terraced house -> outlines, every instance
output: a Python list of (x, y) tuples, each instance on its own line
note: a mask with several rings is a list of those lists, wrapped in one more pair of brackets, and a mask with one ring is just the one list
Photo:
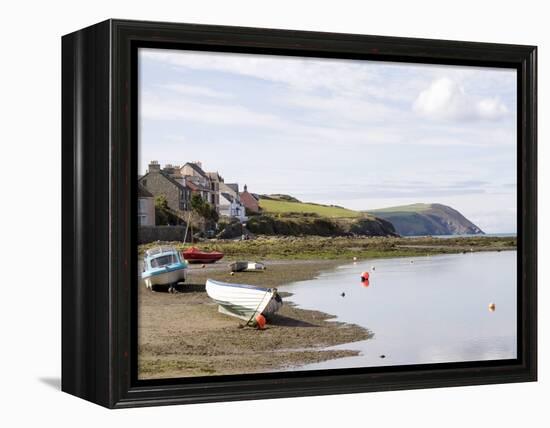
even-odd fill
[[(191, 208), (191, 198), (193, 194), (197, 194), (214, 207), (220, 215), (239, 219), (239, 221), (246, 221), (245, 206), (241, 201), (241, 195), (238, 183), (232, 183), (226, 184), (223, 177), (217, 172), (205, 172), (200, 161), (188, 162), (182, 166), (178, 165), (166, 164), (163, 169), (157, 161), (151, 161), (148, 168), (147, 174), (140, 178), (139, 182), (141, 186), (156, 197), (160, 195), (165, 195), (167, 199), (169, 208), (177, 212), (179, 217), (184, 220), (188, 218), (186, 214)], [(245, 198), (249, 195), (245, 194)]]
[(190, 204), (191, 196), (191, 189), (182, 182), (175, 179), (167, 172), (162, 170), (158, 161), (153, 161), (149, 164), (147, 173), (138, 179), (139, 184), (151, 194), (155, 197), (162, 195), (166, 197), (168, 206), (180, 219), (184, 220), (188, 217), (188, 213), (191, 208)]
[(179, 176), (184, 178), (187, 184), (192, 186), (195, 190), (194, 191), (199, 193), (205, 201), (209, 203), (217, 209), (219, 208), (219, 191), (214, 184), (209, 175), (202, 168), (202, 163), (198, 161), (196, 162), (186, 162), (179, 170)]

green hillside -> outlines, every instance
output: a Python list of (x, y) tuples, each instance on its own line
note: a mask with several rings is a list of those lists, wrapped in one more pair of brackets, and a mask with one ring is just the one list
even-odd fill
[(290, 197), (283, 195), (271, 195), (269, 196), (260, 196), (260, 200), (259, 203), (262, 210), (266, 213), (309, 213), (316, 214), (322, 217), (337, 218), (356, 218), (365, 214), (338, 206), (323, 205), (311, 203), (297, 202), (297, 199), (293, 198), (289, 201)]
[(369, 212), (386, 213), (393, 213), (400, 212), (402, 213), (407, 212), (416, 213), (428, 211), (431, 208), (432, 204), (416, 203), (417, 204), (404, 205), (372, 210), (369, 210)]
[[(251, 232), (258, 235), (292, 236), (397, 236), (395, 229), (390, 222), (373, 216), (367, 213), (352, 210), (337, 206), (302, 202), (292, 196), (281, 194), (273, 194), (269, 195), (257, 195), (262, 211), (260, 215), (249, 216), (246, 228)], [(226, 237), (223, 231), (221, 236)]]
[(438, 235), (453, 235), (476, 234), (483, 234), (482, 230), (456, 210), (450, 207), (440, 204), (410, 204), (412, 205), (398, 206), (367, 211), (371, 214), (391, 222), (399, 234), (405, 236)]

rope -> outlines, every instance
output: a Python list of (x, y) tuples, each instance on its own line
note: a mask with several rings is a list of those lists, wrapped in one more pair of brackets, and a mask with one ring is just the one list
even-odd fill
[(252, 314), (252, 315), (248, 321), (247, 321), (246, 325), (249, 325), (250, 321), (254, 318), (254, 316), (256, 313), (259, 307), (263, 301), (263, 298), (265, 298), (265, 295), (269, 293), (271, 290), (272, 289), (267, 289), (265, 294), (264, 295), (262, 299)]

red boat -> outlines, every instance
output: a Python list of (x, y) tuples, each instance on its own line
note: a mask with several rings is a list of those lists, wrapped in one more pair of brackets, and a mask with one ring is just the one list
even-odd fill
[(217, 261), (223, 258), (224, 254), (222, 252), (214, 251), (210, 252), (206, 252), (202, 251), (195, 247), (192, 247), (182, 252), (183, 258), (190, 263), (212, 263)]

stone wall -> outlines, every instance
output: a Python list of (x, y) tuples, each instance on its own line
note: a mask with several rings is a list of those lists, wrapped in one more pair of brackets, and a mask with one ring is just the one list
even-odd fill
[[(158, 241), (183, 241), (185, 234), (186, 226), (140, 226), (138, 229), (138, 244), (143, 244)], [(188, 231), (187, 241), (190, 241), (190, 231)]]

